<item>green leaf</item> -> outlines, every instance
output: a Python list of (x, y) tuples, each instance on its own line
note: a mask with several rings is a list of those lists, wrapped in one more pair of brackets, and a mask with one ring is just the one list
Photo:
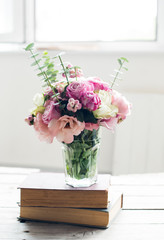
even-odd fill
[(43, 76), (45, 75), (45, 72), (40, 72), (42, 73), (38, 73), (37, 76), (40, 76), (38, 77)]
[(43, 55), (48, 55), (48, 53), (49, 52), (45, 51), (44, 50)]
[(57, 71), (53, 71), (52, 74), (52, 76), (56, 77), (58, 73), (58, 69)]
[(84, 152), (83, 151), (82, 157), (85, 158), (91, 154), (90, 148), (89, 150), (88, 150)]
[(43, 66), (46, 67), (49, 65), (49, 62), (46, 63), (45, 62)]
[(84, 121), (84, 118), (83, 111), (80, 111), (80, 110), (76, 112), (76, 116), (79, 121), (82, 122)]
[(56, 56), (51, 59), (53, 59), (57, 58), (65, 54), (65, 52), (60, 52), (60, 53), (56, 55)]
[(38, 60), (32, 63), (31, 66), (34, 66), (38, 64), (41, 60), (42, 59), (38, 59)]
[(97, 123), (97, 119), (94, 117), (93, 112), (88, 111), (90, 110), (84, 109), (83, 108), (83, 112), (84, 120), (85, 122), (96, 123)]
[(120, 59), (128, 63), (129, 62), (125, 57), (121, 57)]
[(54, 67), (54, 65), (51, 61), (51, 63), (49, 63), (47, 67), (48, 69)]
[(128, 71), (128, 68), (124, 67), (121, 67), (125, 70)]
[(122, 63), (121, 59), (117, 59), (119, 64), (122, 65)]
[(49, 64), (50, 59), (46, 59), (44, 63), (47, 67)]
[(33, 58), (35, 58), (40, 54), (38, 53), (34, 54), (30, 57)]
[(37, 69), (41, 70), (45, 68), (44, 64), (43, 66), (41, 66)]
[(25, 49), (25, 51), (29, 51), (30, 50), (34, 47), (34, 43), (31, 43), (28, 45), (27, 46)]
[(52, 97), (55, 97), (61, 94), (59, 93), (54, 94)]
[(52, 75), (52, 71), (51, 70), (47, 70), (49, 71), (46, 71), (47, 76), (48, 75)]
[(51, 79), (51, 83), (57, 82), (56, 81), (56, 79)]
[(72, 68), (81, 69), (81, 67), (77, 66), (75, 66)]

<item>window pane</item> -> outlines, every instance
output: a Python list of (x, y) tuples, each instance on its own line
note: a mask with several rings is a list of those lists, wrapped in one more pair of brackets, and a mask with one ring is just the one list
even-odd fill
[(36, 31), (35, 33), (36, 41), (46, 42), (57, 41), (109, 41), (132, 40), (156, 40), (156, 27), (157, 5), (157, 0), (110, 0), (45, 0), (36, 0)]
[(24, 40), (24, 1), (20, 0), (0, 0), (0, 42), (23, 42)]
[(3, 33), (8, 33), (13, 31), (13, 0), (1, 0), (0, 3), (0, 34)]

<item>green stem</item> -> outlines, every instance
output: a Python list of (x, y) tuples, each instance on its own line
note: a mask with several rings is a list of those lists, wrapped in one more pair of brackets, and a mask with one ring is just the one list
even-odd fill
[(114, 85), (120, 71), (125, 61), (125, 59), (122, 64), (121, 64), (119, 69), (118, 72), (117, 72), (115, 77), (112, 83), (111, 88), (112, 89)]
[(75, 66), (75, 72), (76, 82), (77, 80), (77, 68)]
[(63, 62), (60, 55), (58, 56), (63, 69), (64, 73), (66, 77), (67, 83), (67, 85), (69, 85), (69, 81), (68, 78), (65, 67), (64, 66)]
[[(51, 87), (52, 90), (55, 96), (56, 92), (55, 93), (54, 88), (50, 82), (47, 75), (45, 71), (42, 71), (40, 64), (38, 63), (36, 57), (34, 56), (34, 59), (36, 63), (37, 64), (39, 69), (43, 75), (45, 80), (46, 80), (48, 86)], [(29, 52), (30, 50), (31, 55), (34, 55), (33, 52), (30, 48)], [(57, 96), (56, 97), (57, 101), (60, 102)]]

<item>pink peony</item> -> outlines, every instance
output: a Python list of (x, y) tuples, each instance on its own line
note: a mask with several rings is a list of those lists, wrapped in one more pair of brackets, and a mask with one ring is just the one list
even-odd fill
[(108, 119), (102, 119), (97, 122), (101, 125), (100, 126), (106, 127), (108, 129), (113, 131), (115, 128), (117, 124), (118, 120), (116, 117), (112, 118), (112, 117)]
[(67, 108), (69, 111), (76, 112), (76, 111), (81, 109), (82, 105), (79, 101), (80, 100), (76, 100), (72, 98), (70, 98), (67, 105)]
[(94, 90), (93, 85), (89, 83), (86, 81), (73, 81), (73, 82), (69, 84), (66, 90), (66, 93), (67, 97), (76, 99), (80, 99), (83, 94), (87, 91), (92, 91)]
[(67, 143), (68, 144), (72, 142), (73, 142), (74, 138), (74, 134), (76, 136), (78, 135), (84, 130), (85, 126), (85, 122), (81, 122), (76, 119), (76, 118), (65, 115), (61, 117), (58, 120), (54, 119), (49, 123), (49, 128), (53, 133), (53, 135), (55, 135), (58, 141)]
[(127, 101), (125, 97), (123, 96), (118, 92), (114, 90), (113, 89), (112, 104), (113, 105), (114, 105), (118, 107), (118, 118), (119, 120), (123, 120), (127, 117), (126, 116), (130, 114), (131, 104)]
[(109, 84), (108, 83), (101, 80), (100, 78), (96, 77), (90, 77), (92, 78), (88, 78), (87, 81), (92, 84), (93, 84), (94, 88), (94, 91), (102, 90), (109, 91), (110, 89)]
[(85, 123), (85, 129), (92, 131), (94, 130), (92, 129), (98, 130), (99, 126), (99, 124), (89, 123)]
[(83, 94), (80, 100), (81, 100), (83, 107), (86, 108), (91, 111), (95, 111), (97, 108), (98, 110), (98, 108), (101, 103), (101, 101), (98, 95), (95, 93), (91, 91), (84, 93)]
[(47, 106), (46, 104), (46, 108), (42, 116), (42, 119), (45, 124), (48, 124), (53, 118), (57, 119), (61, 116), (60, 112), (59, 107), (58, 105), (53, 105), (56, 103), (53, 101), (47, 101), (49, 102)]
[(50, 130), (52, 129), (49, 129), (48, 125), (43, 122), (42, 118), (42, 114), (40, 113), (38, 113), (35, 119), (34, 124), (34, 128), (36, 131), (40, 140), (42, 141), (46, 141), (47, 143), (51, 143), (53, 142), (53, 138), (55, 137), (54, 133)]

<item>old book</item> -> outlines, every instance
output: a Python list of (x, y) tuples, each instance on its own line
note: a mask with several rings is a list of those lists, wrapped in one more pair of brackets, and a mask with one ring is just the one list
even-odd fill
[(46, 221), (47, 222), (59, 222), (73, 224), (81, 225), (98, 227), (103, 228), (107, 228), (111, 223), (118, 213), (121, 208), (122, 208), (123, 202), (123, 196), (124, 195), (120, 194), (119, 195), (112, 197), (112, 198), (107, 209), (97, 209), (75, 208), (65, 208), (61, 207), (57, 208), (39, 207), (24, 207), (20, 206), (20, 220)]
[(108, 204), (108, 190), (110, 183), (110, 175), (106, 174), (98, 175), (98, 182), (90, 187), (86, 188), (74, 188), (70, 186), (65, 184), (64, 174), (60, 173), (46, 173), (36, 173), (28, 176), (24, 182), (20, 186), (21, 197), (20, 204), (22, 207), (26, 206), (55, 207), (66, 207), (89, 208), (107, 208)]

